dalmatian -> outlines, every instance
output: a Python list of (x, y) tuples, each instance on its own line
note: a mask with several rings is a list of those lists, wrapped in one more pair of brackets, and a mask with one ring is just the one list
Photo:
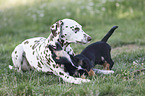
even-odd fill
[(78, 23), (75, 21), (71, 19), (62, 19), (64, 20), (59, 20), (59, 21), (55, 23), (50, 27), (51, 31), (50, 35), (47, 37), (49, 38), (39, 37), (28, 39), (27, 39), (17, 46), (16, 47), (12, 53), (12, 56), (13, 66), (9, 65), (10, 70), (11, 69), (15, 69), (14, 68), (19, 72), (30, 70), (32, 69), (44, 72), (50, 72), (58, 76), (64, 80), (66, 82), (76, 84), (80, 84), (84, 82), (90, 82), (90, 80), (88, 79), (84, 79), (77, 77), (70, 76), (69, 74), (64, 71), (64, 69), (59, 66), (55, 62), (52, 57), (52, 54), (49, 48), (48, 47), (50, 44), (54, 46), (54, 47), (56, 46), (55, 43), (58, 42), (60, 43), (64, 51), (71, 55), (74, 55), (73, 49), (71, 48), (70, 44), (73, 43), (85, 44), (89, 42), (91, 39), (91, 37), (83, 31), (82, 26)]

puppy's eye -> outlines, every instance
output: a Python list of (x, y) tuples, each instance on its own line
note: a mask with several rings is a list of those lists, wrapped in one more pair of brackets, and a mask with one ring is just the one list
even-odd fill
[(76, 33), (80, 30), (77, 26), (77, 28), (75, 28), (75, 33)]

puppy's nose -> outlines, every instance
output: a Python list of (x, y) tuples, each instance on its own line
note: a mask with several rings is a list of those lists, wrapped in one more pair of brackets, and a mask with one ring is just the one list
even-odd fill
[(87, 37), (87, 41), (91, 41), (93, 39), (90, 37), (91, 36)]

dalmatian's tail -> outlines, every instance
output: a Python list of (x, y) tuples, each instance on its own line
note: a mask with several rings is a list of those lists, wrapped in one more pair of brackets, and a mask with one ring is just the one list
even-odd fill
[(107, 41), (111, 35), (112, 35), (116, 28), (117, 30), (118, 26), (113, 26), (110, 30), (104, 37), (101, 41), (107, 42)]
[(13, 66), (9, 65), (9, 69), (13, 69)]

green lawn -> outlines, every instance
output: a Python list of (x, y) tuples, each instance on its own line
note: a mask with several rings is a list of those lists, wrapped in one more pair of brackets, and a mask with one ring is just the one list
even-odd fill
[[(56, 95), (54, 96), (62, 95), (85, 96), (83, 95), (92, 96), (145, 96), (145, 77), (144, 72), (137, 74), (132, 74), (133, 71), (145, 68), (145, 10), (145, 0), (78, 0), (27, 0), (0, 0), (0, 96), (13, 96), (32, 95), (36, 96), (49, 95)], [(8, 68), (8, 65), (12, 65), (11, 54), (15, 47), (24, 40), (29, 38), (36, 37), (45, 37), (49, 36), (50, 32), (50, 26), (57, 21), (65, 18), (69, 18), (75, 20), (83, 26), (83, 30), (87, 33), (92, 37), (91, 43), (98, 41), (105, 35), (112, 26), (117, 25), (120, 26), (114, 33), (111, 37), (108, 42), (112, 47), (112, 58), (115, 63), (113, 69), (116, 72), (112, 75), (97, 74), (97, 76), (90, 78), (91, 82), (79, 85), (71, 84), (64, 82), (59, 77), (45, 73), (35, 71), (25, 72), (22, 74)], [(76, 54), (81, 52), (88, 44), (84, 45), (72, 44), (74, 50)], [(100, 66), (96, 66), (96, 68), (101, 68)]]

